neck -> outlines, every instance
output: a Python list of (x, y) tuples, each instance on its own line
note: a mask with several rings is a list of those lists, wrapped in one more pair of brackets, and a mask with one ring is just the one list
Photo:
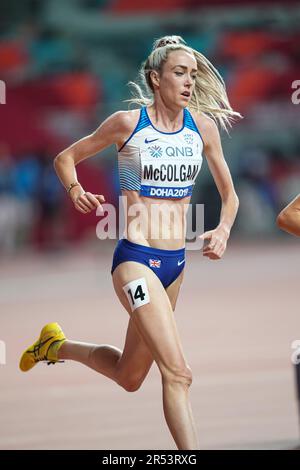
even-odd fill
[(148, 108), (148, 113), (151, 120), (155, 126), (159, 128), (163, 128), (167, 131), (172, 132), (178, 130), (182, 127), (183, 117), (183, 108), (179, 108), (177, 107), (171, 108), (165, 105), (161, 99), (155, 100), (154, 104)]

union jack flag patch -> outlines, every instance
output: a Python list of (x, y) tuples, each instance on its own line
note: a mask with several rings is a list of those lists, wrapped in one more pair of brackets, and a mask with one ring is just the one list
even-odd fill
[(150, 267), (160, 268), (161, 262), (161, 260), (159, 260), (149, 259), (149, 263)]

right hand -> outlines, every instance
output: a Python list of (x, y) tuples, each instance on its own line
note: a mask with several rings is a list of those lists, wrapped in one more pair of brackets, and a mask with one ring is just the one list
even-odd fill
[(89, 192), (85, 192), (81, 186), (76, 186), (70, 190), (70, 196), (75, 208), (82, 213), (86, 214), (91, 212), (91, 211), (100, 207), (99, 211), (103, 209), (101, 203), (105, 202), (104, 196), (102, 195), (93, 194)]

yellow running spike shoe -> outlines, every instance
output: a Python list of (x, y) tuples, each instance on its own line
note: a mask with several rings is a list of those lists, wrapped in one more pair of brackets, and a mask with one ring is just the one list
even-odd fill
[(66, 338), (61, 328), (58, 323), (48, 323), (41, 331), (39, 339), (24, 352), (20, 360), (19, 367), (24, 372), (28, 371), (35, 366), (38, 362), (43, 361), (48, 361), (48, 365), (50, 364), (54, 364), (57, 362), (65, 362), (63, 361), (59, 361), (57, 357), (57, 352), (60, 347), (66, 340)]

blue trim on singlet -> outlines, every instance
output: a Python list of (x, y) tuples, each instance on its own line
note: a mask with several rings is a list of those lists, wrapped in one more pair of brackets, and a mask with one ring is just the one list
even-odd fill
[[(140, 191), (140, 194), (150, 197), (147, 192), (154, 191), (156, 194), (161, 188), (152, 189), (149, 187), (141, 186), (141, 173), (140, 160), (138, 163), (133, 157), (133, 159), (129, 156), (125, 155), (118, 159), (120, 187), (121, 190), (129, 190)], [(186, 128), (196, 132), (200, 137), (204, 145), (203, 140), (195, 122), (190, 112), (187, 108), (183, 108), (183, 127), (179, 130), (175, 132), (166, 132), (160, 131), (153, 126), (149, 117), (146, 106), (143, 106), (140, 110), (139, 118), (135, 128), (129, 137), (119, 150), (118, 152), (121, 152), (125, 145), (131, 140), (134, 135), (143, 129), (150, 126), (157, 132), (162, 134), (171, 135), (177, 134), (181, 132)], [(187, 193), (182, 197), (191, 196), (193, 185), (190, 185)]]
[(142, 129), (151, 125), (151, 123), (148, 117), (147, 113), (145, 113), (145, 107), (142, 107), (140, 111), (140, 114), (138, 122), (135, 128), (129, 137), (121, 147), (118, 151), (119, 153), (123, 148), (131, 139), (134, 135)]
[(173, 135), (177, 134), (182, 131), (185, 127), (198, 133), (204, 145), (204, 141), (194, 120), (190, 112), (187, 108), (184, 108), (183, 113), (183, 123), (182, 127), (178, 131), (172, 132), (166, 132), (158, 130), (153, 124), (150, 119), (146, 106), (141, 108), (138, 122), (135, 128), (129, 137), (121, 147), (118, 151), (119, 153), (124, 147), (131, 139), (135, 134), (144, 128), (148, 127), (149, 125), (159, 133), (169, 135)]
[(183, 110), (183, 123), (181, 129), (177, 131), (173, 132), (167, 132), (161, 131), (155, 127), (152, 123), (148, 114), (147, 108), (146, 107), (144, 108), (150, 124), (156, 131), (162, 134), (172, 135), (176, 134), (180, 132), (184, 129), (185, 125), (186, 117), (186, 109)]
[(141, 186), (141, 177), (139, 169), (137, 170), (134, 168), (125, 168), (125, 163), (123, 168), (119, 166), (120, 170), (119, 172), (120, 176), (119, 178), (120, 180), (120, 188), (124, 190), (132, 190), (139, 191)]
[(190, 112), (190, 111), (185, 108), (186, 112), (187, 110), (186, 117), (186, 122), (185, 126), (189, 129), (195, 131), (200, 137), (203, 143), (203, 147), (204, 146), (204, 142), (202, 137), (196, 124)]

